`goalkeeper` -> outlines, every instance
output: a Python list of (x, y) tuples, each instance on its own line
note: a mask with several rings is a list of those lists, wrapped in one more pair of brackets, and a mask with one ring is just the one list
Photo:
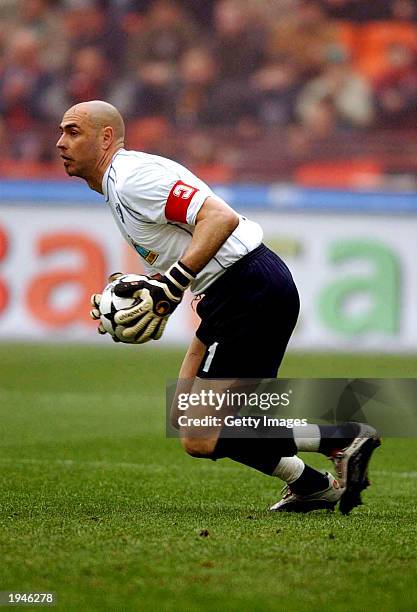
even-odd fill
[[(132, 308), (116, 313), (115, 320), (119, 325), (119, 340), (138, 344), (160, 338), (169, 317), (181, 301), (184, 292), (189, 286), (196, 295), (203, 295), (196, 309), (202, 321), (186, 354), (179, 375), (180, 379), (193, 380), (196, 388), (206, 379), (275, 378), (299, 314), (299, 296), (290, 271), (282, 260), (262, 243), (262, 230), (258, 224), (236, 213), (202, 181), (178, 163), (158, 156), (126, 150), (124, 146), (124, 122), (116, 108), (102, 100), (76, 104), (65, 113), (60, 126), (61, 135), (57, 144), (67, 175), (85, 178), (90, 188), (102, 194), (122, 235), (143, 259), (147, 275), (139, 281), (118, 284), (114, 291), (119, 296), (137, 298)], [(211, 428), (207, 437), (195, 436), (192, 429), (181, 430), (183, 446), (190, 455), (215, 459), (227, 457), (285, 481), (288, 485), (283, 498), (271, 510), (305, 512), (318, 508), (333, 508), (340, 500), (340, 511), (347, 513), (360, 502), (360, 492), (368, 485), (367, 468), (372, 452), (379, 443), (375, 430), (364, 425), (349, 423), (341, 426), (310, 426), (309, 435), (295, 427), (287, 437), (271, 437), (268, 431), (253, 431), (249, 437), (247, 428), (233, 427), (233, 438), (221, 426)], [(317, 471), (304, 463), (296, 454), (300, 451), (320, 452), (332, 459), (339, 479)], [(93, 297), (92, 317), (98, 318), (99, 294)], [(195, 406), (186, 413), (199, 415), (201, 407)], [(177, 425), (177, 413), (174, 407), (173, 420)]]

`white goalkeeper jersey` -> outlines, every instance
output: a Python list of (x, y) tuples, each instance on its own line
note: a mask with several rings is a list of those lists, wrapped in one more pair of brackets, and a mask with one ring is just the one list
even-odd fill
[[(219, 199), (206, 184), (183, 166), (171, 160), (155, 155), (121, 149), (114, 156), (103, 177), (103, 193), (119, 228), (124, 237), (143, 259), (147, 275), (163, 273), (183, 255), (193, 235), (197, 214), (208, 196), (213, 196)], [(235, 262), (258, 246), (262, 240), (263, 232), (258, 224), (239, 214), (239, 225), (193, 282), (191, 288), (192, 292), (196, 294), (202, 293)]]

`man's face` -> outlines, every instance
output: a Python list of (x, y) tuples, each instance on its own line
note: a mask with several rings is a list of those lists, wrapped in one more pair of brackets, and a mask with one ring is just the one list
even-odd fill
[(96, 166), (99, 159), (101, 151), (100, 142), (100, 132), (93, 124), (90, 118), (86, 112), (79, 109), (75, 106), (68, 110), (64, 115), (60, 128), (61, 135), (56, 145), (64, 162), (64, 166), (66, 171), (69, 176), (77, 176), (83, 178), (90, 175)]

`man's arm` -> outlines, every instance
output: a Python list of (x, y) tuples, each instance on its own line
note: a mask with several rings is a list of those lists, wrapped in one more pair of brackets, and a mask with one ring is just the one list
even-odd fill
[(239, 217), (226, 203), (209, 195), (197, 215), (194, 233), (190, 244), (181, 258), (180, 261), (195, 274), (199, 273), (215, 255), (220, 248), (237, 227), (239, 223)]
[[(117, 296), (140, 298), (139, 302), (128, 308), (118, 311), (114, 318), (115, 322), (126, 328), (122, 331), (123, 341), (140, 343), (145, 342), (152, 338), (157, 340), (162, 334), (168, 318), (181, 301), (185, 290), (189, 287), (196, 276), (208, 263), (239, 224), (239, 216), (225, 203), (210, 195), (205, 201), (198, 213), (196, 218), (195, 229), (191, 242), (180, 260), (175, 263), (159, 278), (150, 278), (144, 277), (141, 281), (121, 282), (115, 286), (114, 291)], [(153, 334), (156, 328), (158, 333)]]

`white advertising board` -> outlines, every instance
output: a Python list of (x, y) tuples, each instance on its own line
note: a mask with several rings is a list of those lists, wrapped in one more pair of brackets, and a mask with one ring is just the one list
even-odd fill
[[(327, 349), (345, 351), (380, 351), (417, 352), (417, 273), (417, 216), (316, 213), (247, 213), (248, 217), (258, 220), (264, 229), (266, 243), (283, 257), (293, 272), (301, 295), (302, 309), (299, 323), (291, 344), (292, 348), (307, 350)], [(142, 271), (140, 259), (122, 240), (108, 210), (99, 207), (30, 205), (14, 203), (0, 208), (0, 339), (52, 341), (110, 341), (98, 337), (88, 315), (90, 294), (101, 289), (109, 273), (120, 270), (127, 272)], [(169, 322), (162, 343), (185, 343), (190, 339), (199, 320), (190, 305), (192, 297), (188, 296)]]

